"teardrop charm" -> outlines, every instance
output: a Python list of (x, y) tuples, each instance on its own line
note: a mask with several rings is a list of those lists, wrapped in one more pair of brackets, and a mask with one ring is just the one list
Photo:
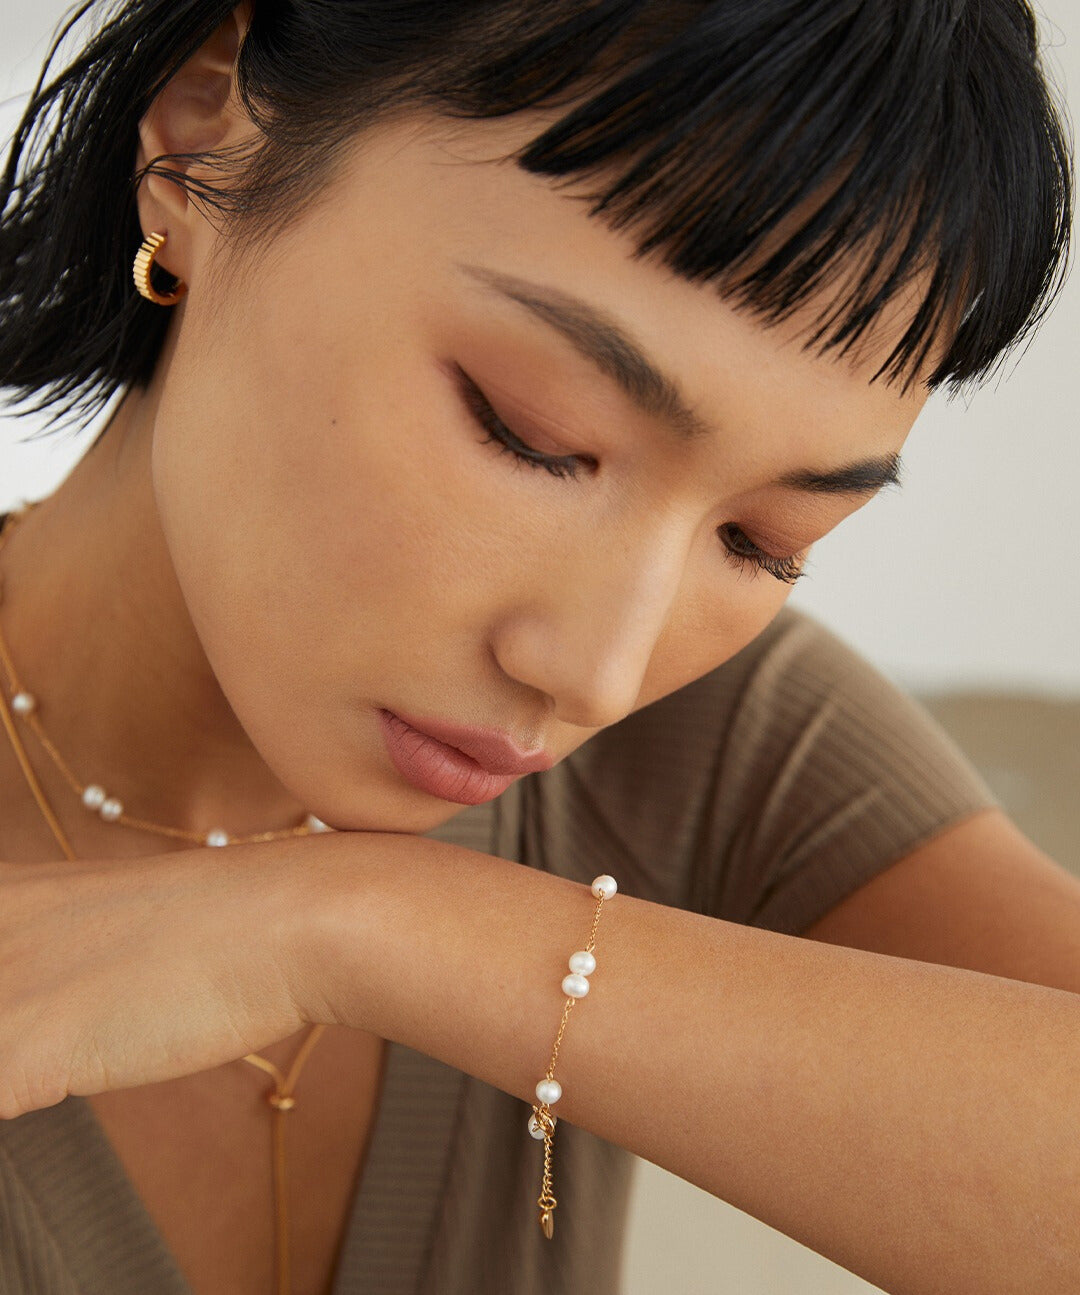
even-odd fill
[(550, 1209), (546, 1209), (541, 1212), (540, 1219), (540, 1223), (545, 1236), (549, 1241), (553, 1236), (553, 1214)]

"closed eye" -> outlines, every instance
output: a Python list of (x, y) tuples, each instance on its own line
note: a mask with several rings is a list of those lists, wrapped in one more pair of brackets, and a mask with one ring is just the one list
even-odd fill
[[(516, 463), (544, 469), (555, 477), (578, 479), (584, 466), (594, 469), (599, 466), (595, 457), (584, 455), (552, 456), (531, 447), (506, 426), (478, 387), (459, 366), (455, 365), (455, 372), (463, 398), (474, 419), (486, 434), (481, 440), (481, 444), (491, 444), (501, 453), (509, 453)], [(737, 566), (766, 571), (776, 579), (792, 585), (807, 573), (802, 568), (806, 556), (798, 554), (784, 557), (769, 554), (753, 542), (741, 527), (733, 523), (725, 523), (716, 529), (731, 562)]]
[(464, 372), (458, 368), (459, 381), (463, 397), (477, 422), (487, 433), (480, 443), (492, 443), (502, 452), (509, 452), (516, 460), (537, 468), (543, 468), (556, 477), (578, 477), (583, 461), (595, 465), (597, 461), (586, 456), (551, 456), (535, 449), (523, 441), (505, 425), (481, 391)]

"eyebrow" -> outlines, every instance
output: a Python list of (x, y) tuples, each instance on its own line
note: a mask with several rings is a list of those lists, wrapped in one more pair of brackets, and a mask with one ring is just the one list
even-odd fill
[[(675, 381), (661, 371), (629, 334), (600, 309), (560, 289), (486, 267), (457, 262), (458, 268), (493, 291), (529, 310), (532, 314), (558, 331), (578, 352), (614, 381), (641, 410), (672, 428), (679, 439), (689, 441), (712, 435), (713, 428), (686, 404)], [(829, 470), (797, 469), (778, 478), (777, 484), (812, 493), (845, 494), (870, 494), (887, 485), (900, 485), (901, 458), (897, 453), (860, 460)]]

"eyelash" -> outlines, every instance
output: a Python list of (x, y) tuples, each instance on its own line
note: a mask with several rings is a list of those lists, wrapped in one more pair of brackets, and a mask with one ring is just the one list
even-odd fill
[[(493, 445), (498, 452), (510, 454), (516, 462), (535, 468), (542, 468), (558, 478), (577, 478), (583, 461), (595, 465), (596, 460), (585, 456), (552, 456), (533, 449), (518, 438), (502, 421), (479, 389), (459, 368), (458, 375), (465, 400), (476, 421), (486, 433), (480, 443)], [(719, 528), (719, 532), (726, 532), (729, 538), (721, 537), (728, 556), (738, 565), (750, 565), (756, 570), (763, 570), (784, 583), (792, 584), (807, 573), (801, 569), (801, 559), (797, 556), (779, 558), (765, 552), (752, 542), (740, 527), (729, 523)]]

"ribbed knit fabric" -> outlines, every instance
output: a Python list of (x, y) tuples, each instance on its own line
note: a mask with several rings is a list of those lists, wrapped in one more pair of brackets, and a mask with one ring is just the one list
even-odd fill
[[(921, 706), (899, 692), (854, 652), (806, 615), (786, 608), (756, 640), (722, 668), (599, 733), (553, 769), (521, 779), (493, 803), (467, 808), (430, 835), (584, 882), (605, 871), (617, 877), (623, 893), (737, 922), (797, 934), (857, 887), (941, 829), (997, 801), (961, 753)], [(422, 1054), (390, 1042), (376, 1120), (331, 1295), (616, 1295), (620, 1287), (622, 1240), (635, 1160), (628, 1152), (561, 1120), (556, 1137), (559, 1211), (554, 1241), (544, 1239), (535, 1219), (543, 1145), (527, 1134), (528, 1104)], [(54, 1107), (0, 1123), (0, 1295), (192, 1295), (85, 1099), (70, 1098)]]

